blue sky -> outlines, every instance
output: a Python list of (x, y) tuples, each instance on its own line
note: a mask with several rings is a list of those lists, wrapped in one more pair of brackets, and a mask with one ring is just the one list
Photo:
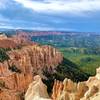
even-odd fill
[(4, 28), (25, 29), (44, 30), (49, 30), (66, 31), (71, 31), (90, 32), (100, 32), (100, 0), (0, 0), (0, 28)]

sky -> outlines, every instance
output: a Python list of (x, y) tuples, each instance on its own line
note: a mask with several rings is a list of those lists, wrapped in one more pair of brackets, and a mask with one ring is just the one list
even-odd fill
[(0, 0), (0, 28), (15, 29), (27, 29), (40, 30), (44, 30), (61, 31), (70, 31), (89, 32), (100, 32), (100, 0)]

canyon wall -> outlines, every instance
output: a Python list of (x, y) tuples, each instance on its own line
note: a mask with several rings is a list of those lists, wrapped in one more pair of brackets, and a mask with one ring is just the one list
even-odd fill
[(25, 96), (25, 100), (100, 100), (100, 68), (98, 68), (97, 71), (96, 76), (92, 77), (90, 77), (87, 81), (76, 83), (75, 83), (69, 79), (66, 78), (63, 82), (56, 80), (55, 80), (52, 92), (51, 98), (49, 97), (48, 99), (48, 95), (46, 91), (47, 89), (46, 87), (41, 80), (42, 79), (38, 76), (33, 77), (35, 78), (33, 82), (30, 84)]
[(38, 75), (36, 76), (35, 76), (33, 80), (34, 80), (29, 86), (29, 87), (25, 95), (25, 100), (52, 100), (48, 98), (50, 97), (49, 96), (47, 92), (47, 87), (42, 81), (40, 76)]
[[(7, 50), (6, 53), (9, 57), (9, 60), (8, 58), (2, 62), (0, 62), (0, 100), (24, 100), (24, 94), (26, 100), (52, 100), (78, 100), (82, 99), (83, 100), (87, 100), (93, 97), (99, 96), (100, 84), (100, 69), (97, 69), (97, 75), (94, 77), (89, 78), (89, 80), (85, 82), (74, 83), (74, 82), (69, 79), (66, 78), (63, 82), (55, 80), (52, 92), (52, 94), (51, 99), (48, 95), (46, 86), (48, 84), (51, 85), (50, 81), (51, 82), (53, 83), (54, 78), (55, 78), (52, 73), (57, 73), (56, 75), (57, 77), (60, 75), (61, 80), (63, 75), (69, 76), (69, 78), (73, 79), (73, 77), (79, 77), (76, 79), (80, 79), (81, 81), (85, 78), (86, 74), (81, 72), (77, 67), (77, 66), (68, 60), (64, 59), (61, 53), (56, 49), (50, 46), (43, 46), (36, 43), (26, 40), (27, 36), (19, 38), (19, 36), (17, 36), (9, 37), (9, 38), (2, 35), (0, 41), (0, 48), (4, 48), (5, 51), (8, 47), (11, 50)], [(44, 79), (49, 82), (47, 83), (45, 86), (44, 83), (42, 81), (42, 79)], [(52, 90), (52, 86), (51, 86), (47, 88), (51, 88)], [(40, 75), (35, 77), (34, 78), (35, 75)], [(63, 74), (59, 74), (62, 72)], [(31, 84), (31, 85), (28, 84), (32, 83)], [(58, 71), (59, 73), (56, 72)], [(45, 71), (45, 75), (44, 73)], [(28, 87), (29, 85), (29, 89)], [(26, 92), (26, 96), (25, 94)]]
[[(32, 44), (28, 46), (23, 46), (22, 48), (18, 49), (13, 49), (9, 51), (7, 51), (7, 55), (9, 56), (9, 59), (4, 61), (5, 62), (0, 63), (0, 100), (23, 100), (24, 97), (23, 96), (27, 89), (29, 84), (33, 81), (33, 76), (38, 74), (39, 75), (43, 78), (45, 78), (44, 74), (43, 76), (43, 71), (46, 67), (47, 69), (51, 68), (54, 69), (60, 62), (61, 64), (61, 62), (63, 58), (60, 52), (59, 52), (54, 48), (53, 48), (50, 46), (41, 46), (37, 44)], [(14, 99), (11, 99), (12, 98)]]
[(76, 83), (72, 82), (71, 80), (66, 78), (63, 82), (62, 82), (55, 80), (53, 88), (52, 99), (55, 100), (99, 100), (100, 98), (100, 67), (99, 69), (98, 67), (96, 76), (92, 77), (90, 77), (87, 81)]

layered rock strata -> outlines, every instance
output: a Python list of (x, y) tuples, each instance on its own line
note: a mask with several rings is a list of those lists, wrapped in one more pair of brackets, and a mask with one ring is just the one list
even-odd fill
[(52, 94), (51, 99), (48, 95), (47, 92), (47, 88), (41, 80), (40, 76), (36, 76), (34, 77), (34, 81), (30, 84), (25, 96), (25, 100), (100, 100), (100, 67), (99, 69), (98, 67), (96, 76), (92, 77), (90, 77), (88, 81), (81, 82), (77, 83), (72, 82), (71, 80), (66, 78), (63, 82), (56, 80), (55, 80), (52, 92)]
[(34, 77), (34, 81), (30, 84), (28, 89), (25, 95), (25, 100), (48, 100), (52, 100), (50, 99), (49, 98), (47, 91), (47, 88), (45, 84), (43, 84), (43, 83), (40, 76), (38, 76), (38, 75)]
[(29, 84), (33, 81), (33, 76), (37, 74), (44, 78), (45, 76), (43, 74), (43, 70), (45, 67), (49, 69), (50, 68), (54, 68), (61, 62), (63, 58), (60, 52), (59, 52), (55, 49), (49, 46), (40, 46), (36, 44), (33, 45), (25, 46), (20, 49), (17, 49), (9, 51), (7, 53), (10, 59), (8, 60), (6, 60), (2, 63), (0, 63), (0, 100), (12, 100), (11, 98), (13, 98), (12, 95), (16, 98), (14, 100), (22, 100), (22, 97), (24, 93), (25, 93), (27, 89)]
[(99, 100), (100, 98), (100, 67), (99, 69), (98, 67), (96, 76), (92, 77), (90, 77), (88, 81), (84, 82), (80, 82), (77, 84), (73, 82), (69, 79), (66, 78), (63, 82), (62, 82), (55, 80), (53, 88), (52, 99), (55, 100)]

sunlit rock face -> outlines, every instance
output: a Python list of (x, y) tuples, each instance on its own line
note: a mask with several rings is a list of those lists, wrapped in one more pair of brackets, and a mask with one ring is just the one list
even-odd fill
[(59, 81), (55, 81), (53, 89), (52, 99), (55, 100), (80, 100), (80, 98), (84, 96), (85, 92), (89, 89), (88, 88), (84, 82), (81, 82), (77, 84), (73, 82), (69, 79), (65, 79), (63, 82), (63, 83)]
[[(55, 67), (61, 63), (63, 59), (63, 58), (60, 52), (54, 48), (50, 46), (41, 46), (37, 44), (27, 44), (29, 45), (25, 45), (19, 49), (12, 49), (12, 50), (7, 52), (10, 58), (9, 60), (6, 60), (2, 63), (0, 63), (0, 100), (23, 100), (25, 97), (25, 100), (100, 100), (100, 68), (97, 69), (97, 73), (96, 76), (92, 77), (90, 77), (88, 81), (76, 83), (67, 78), (62, 82), (60, 81), (55, 80), (52, 92), (52, 96), (49, 98), (47, 91), (47, 87), (45, 85), (42, 81), (41, 78), (45, 78), (45, 75), (43, 74), (44, 68), (46, 73), (46, 69), (49, 71), (54, 71)], [(23, 41), (18, 38), (18, 39), (15, 37), (7, 39), (7, 41), (4, 40), (7, 38), (2, 38), (2, 39), (0, 42), (2, 47), (3, 46), (7, 43), (6, 47), (16, 47), (17, 42), (19, 44), (23, 42)], [(9, 41), (11, 41), (12, 45), (8, 42)], [(2, 44), (1, 42), (3, 39), (3, 43)], [(24, 96), (25, 92), (27, 94)], [(35, 76), (35, 75), (39, 75), (40, 76)]]
[(18, 93), (17, 93), (14, 91), (7, 89), (3, 89), (5, 88), (1, 89), (0, 90), (0, 100), (22, 100), (20, 96), (20, 92)]
[[(36, 44), (32, 44), (34, 45), (25, 46), (19, 49), (12, 50), (7, 52), (8, 56), (9, 54), (10, 59), (1, 63), (0, 64), (0, 96), (0, 100), (23, 100), (23, 95), (26, 91), (29, 85), (33, 80), (34, 75), (39, 74), (42, 78), (46, 77), (43, 75), (43, 69), (44, 71), (45, 67), (49, 69), (50, 68), (54, 69), (60, 62), (61, 64), (61, 62), (63, 58), (60, 52), (59, 52), (55, 49), (49, 46), (40, 46)], [(10, 99), (13, 98), (15, 99)], [(7, 98), (9, 99), (6, 99)]]
[(18, 69), (20, 69), (23, 73), (27, 73), (40, 74), (41, 76), (42, 72), (42, 68), (43, 70), (46, 66), (49, 70), (49, 68), (53, 68), (52, 69), (56, 67), (62, 60), (63, 58), (60, 52), (59, 52), (54, 48), (53, 48), (50, 46), (46, 46), (32, 45), (33, 46), (29, 46), (23, 47), (23, 48), (19, 50), (15, 50), (7, 53), (9, 54), (11, 60), (9, 61), (11, 65), (16, 65)]
[(96, 78), (99, 80), (100, 80), (100, 66), (97, 70)]
[(89, 79), (86, 83), (89, 88), (89, 90), (85, 93), (84, 98), (80, 99), (83, 100), (99, 100), (100, 98), (100, 67), (99, 67), (96, 72), (96, 76), (92, 77), (89, 78)]
[(49, 97), (47, 92), (47, 88), (42, 81), (40, 77), (41, 76), (35, 76), (34, 79), (34, 81), (30, 84), (28, 89), (25, 95), (25, 100), (80, 100), (80, 98), (84, 96), (85, 92), (88, 90), (88, 86), (85, 85), (87, 84), (80, 82), (82, 83), (75, 84), (77, 83), (73, 83), (70, 79), (67, 79), (67, 78), (62, 82), (55, 80), (54, 84), (51, 98)]
[(50, 100), (52, 99), (49, 99), (48, 92), (47, 94), (47, 89), (46, 85), (42, 82), (41, 77), (37, 75), (37, 76), (34, 77), (34, 81), (30, 84), (28, 89), (25, 95), (25, 100)]
[(97, 71), (96, 76), (92, 77), (90, 77), (88, 81), (76, 83), (72, 82), (71, 80), (66, 78), (63, 82), (62, 82), (55, 80), (52, 93), (52, 99), (55, 100), (100, 100), (100, 68), (98, 68)]

